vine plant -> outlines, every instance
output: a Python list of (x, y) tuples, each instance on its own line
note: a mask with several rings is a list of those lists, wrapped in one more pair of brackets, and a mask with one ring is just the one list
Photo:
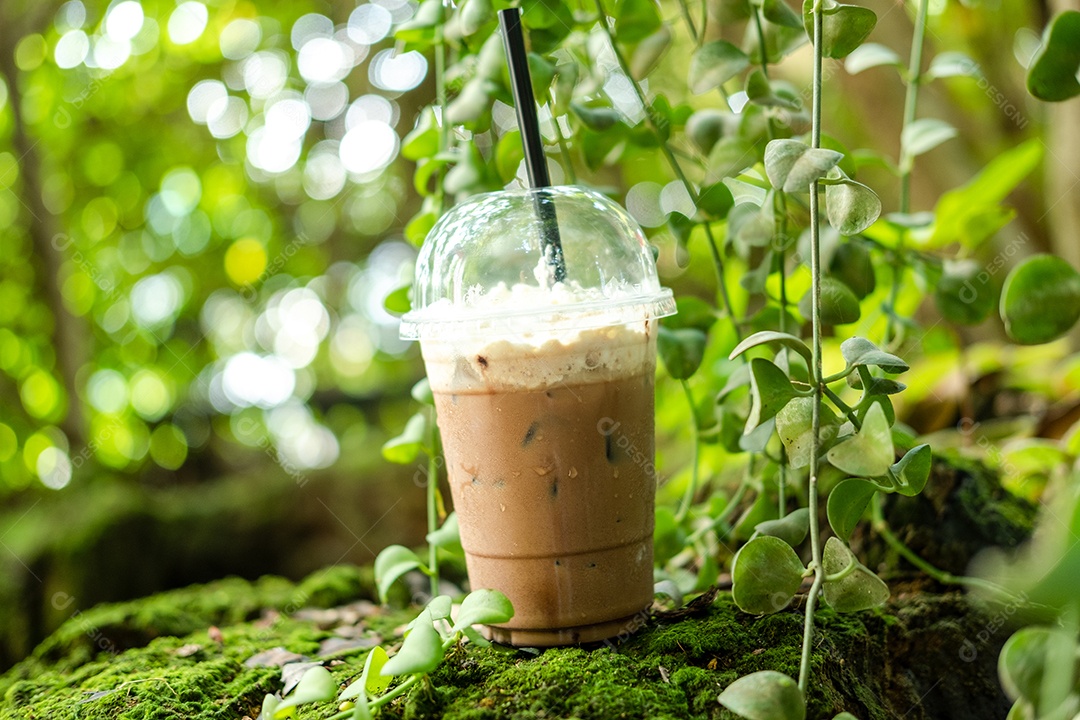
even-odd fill
[[(705, 8), (697, 19), (684, 0), (670, 18), (651, 0), (522, 0), (534, 94), (543, 107), (549, 150), (568, 180), (606, 187), (633, 162), (673, 177), (693, 206), (669, 213), (653, 240), (672, 244), (680, 264), (702, 247), (717, 279), (713, 303), (688, 295), (679, 298), (679, 313), (662, 325), (657, 344), (668, 374), (681, 385), (690, 409), (694, 451), (680, 502), (656, 508), (656, 559), (669, 595), (704, 590), (718, 580), (721, 543), (746, 539), (731, 559), (732, 599), (745, 613), (772, 614), (787, 607), (809, 579), (798, 679), (768, 670), (738, 679), (720, 694), (720, 704), (751, 720), (802, 720), (810, 693), (815, 608), (820, 597), (837, 612), (856, 612), (885, 603), (889, 589), (850, 549), (847, 541), (870, 508), (874, 528), (897, 552), (942, 582), (966, 584), (1000, 594), (994, 582), (945, 574), (919, 558), (889, 530), (880, 505), (883, 495), (917, 495), (931, 476), (932, 452), (896, 423), (891, 397), (905, 388), (895, 377), (909, 368), (896, 353), (911, 345), (907, 328), (920, 295), (910, 278), (933, 288), (940, 312), (954, 324), (979, 324), (999, 300), (969, 258), (1013, 217), (1002, 200), (1039, 162), (1039, 147), (1029, 142), (1003, 154), (969, 183), (944, 195), (933, 212), (912, 212), (909, 187), (916, 158), (957, 134), (945, 121), (917, 117), (918, 88), (938, 78), (978, 74), (976, 63), (957, 53), (942, 53), (922, 69), (928, 0), (916, 0), (912, 49), (906, 65), (892, 50), (865, 41), (877, 22), (872, 10), (831, 0), (805, 0), (800, 14), (781, 0), (721, 0), (718, 7), (726, 21), (746, 23), (742, 45), (715, 38)], [(522, 158), (520, 137), (492, 109), (512, 101), (494, 15), (508, 0), (467, 0), (455, 8), (424, 0), (412, 19), (395, 29), (398, 47), (434, 55), (436, 99), (402, 143), (402, 155), (416, 163), (414, 186), (424, 201), (404, 232), (417, 245), (453, 200), (515, 182)], [(439, 554), (460, 552), (454, 515), (446, 514), (438, 491), (439, 445), (429, 388), (421, 382), (412, 393), (421, 408), (382, 450), (389, 461), (417, 465), (428, 495), (427, 560), (401, 545), (385, 549), (375, 563), (381, 598), (403, 574), (417, 569), (430, 577), (430, 598), (392, 659), (379, 647), (371, 652), (359, 677), (341, 695), (328, 672), (315, 667), (287, 699), (268, 696), (261, 719), (291, 716), (298, 705), (335, 699), (344, 703), (332, 718), (365, 718), (426, 679), (451, 646), (463, 639), (484, 645), (471, 624), (506, 621), (514, 611), (500, 593), (481, 589), (467, 596), (453, 621), (450, 598), (439, 594)], [(825, 60), (843, 60), (849, 73), (893, 66), (906, 86), (901, 151), (896, 163), (872, 151), (853, 153), (821, 130)], [(1080, 315), (1080, 274), (1057, 258), (1037, 257), (1010, 272), (999, 307), (1008, 332), (1021, 343), (1045, 342), (1067, 331)], [(698, 109), (660, 93), (665, 54), (673, 47), (692, 47), (687, 86), (695, 95), (717, 92), (716, 106)], [(705, 478), (701, 460), (706, 444), (745, 458), (743, 480), (728, 498)], [(854, 178), (868, 161), (892, 169), (901, 182), (897, 211), (885, 215), (876, 192)], [(778, 77), (774, 66), (809, 40), (814, 48), (809, 93)], [(1051, 94), (1070, 79), (1052, 63), (1036, 63)], [(843, 366), (826, 369), (823, 338), (837, 335)], [(881, 327), (882, 346), (844, 331), (860, 320), (865, 328)], [(408, 287), (387, 298), (389, 310), (408, 309)], [(1071, 19), (1048, 40), (1070, 48)], [(887, 287), (878, 287), (877, 265), (893, 270)], [(821, 475), (839, 479), (822, 498)], [(826, 539), (818, 522), (824, 513), (833, 534)], [(796, 551), (810, 538), (807, 565)]]

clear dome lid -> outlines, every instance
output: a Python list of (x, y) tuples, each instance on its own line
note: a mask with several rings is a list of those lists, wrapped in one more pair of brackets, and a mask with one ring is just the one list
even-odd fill
[(416, 264), (412, 310), (403, 317), (400, 334), (403, 339), (455, 338), (477, 336), (493, 337), (550, 330), (554, 333), (642, 321), (674, 314), (675, 304), (671, 291), (660, 286), (653, 255), (639, 226), (621, 207), (596, 191), (574, 186), (560, 186), (547, 188), (496, 192), (475, 196), (454, 207), (430, 230)]

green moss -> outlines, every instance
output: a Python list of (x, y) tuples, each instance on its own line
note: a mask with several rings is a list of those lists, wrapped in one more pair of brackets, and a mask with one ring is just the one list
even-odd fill
[[(24, 720), (164, 720), (256, 717), (264, 694), (281, 690), (281, 668), (249, 668), (243, 663), (255, 653), (278, 646), (314, 658), (322, 640), (334, 636), (307, 613), (288, 614), (308, 600), (335, 605), (370, 590), (369, 577), (353, 568), (330, 568), (297, 585), (271, 577), (253, 583), (227, 580), (130, 603), (100, 607), (70, 621), (31, 656), (0, 678), (0, 717)], [(605, 720), (613, 718), (732, 718), (717, 702), (717, 695), (737, 677), (766, 668), (797, 676), (803, 620), (802, 607), (755, 619), (738, 611), (726, 593), (704, 615), (675, 622), (652, 622), (622, 645), (525, 651), (499, 647), (456, 646), (429, 681), (385, 708), (384, 718), (470, 720), (566, 718)], [(808, 717), (814, 720), (848, 710), (864, 720), (883, 720), (903, 715), (928, 691), (934, 692), (941, 672), (949, 672), (969, 696), (941, 717), (994, 718), (1007, 703), (996, 688), (994, 665), (997, 637), (979, 652), (984, 662), (955, 666), (960, 644), (986, 626), (986, 618), (953, 596), (928, 597), (901, 602), (886, 612), (840, 615), (825, 607), (817, 615)], [(382, 636), (384, 645), (393, 652), (396, 632), (411, 613), (379, 612), (363, 619), (368, 632)], [(366, 653), (359, 651), (327, 666), (343, 687), (359, 675)], [(143, 642), (115, 652), (99, 650), (92, 636), (115, 638), (121, 629)], [(303, 708), (299, 720), (316, 720), (333, 714), (334, 704)], [(284, 610), (280, 615), (263, 613), (267, 607)], [(208, 630), (212, 623), (221, 627), (220, 636)]]

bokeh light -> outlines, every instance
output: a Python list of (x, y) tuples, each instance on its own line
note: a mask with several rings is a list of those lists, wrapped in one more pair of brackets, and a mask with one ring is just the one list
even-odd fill
[(203, 3), (191, 0), (182, 3), (174, 9), (169, 18), (167, 29), (170, 40), (177, 45), (185, 45), (194, 42), (203, 34), (208, 22), (208, 10)]

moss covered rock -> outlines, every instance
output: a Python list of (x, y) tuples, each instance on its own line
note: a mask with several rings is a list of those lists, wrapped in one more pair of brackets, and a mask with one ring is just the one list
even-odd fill
[[(283, 678), (303, 665), (279, 665), (287, 660), (323, 662), (343, 685), (359, 675), (369, 646), (380, 642), (392, 652), (410, 612), (385, 610), (372, 604), (370, 572), (352, 567), (333, 567), (297, 585), (275, 577), (252, 582), (231, 579), (120, 604), (102, 606), (73, 617), (31, 655), (0, 678), (0, 718), (65, 720), (146, 719), (214, 720), (257, 716), (263, 694), (282, 691)], [(801, 607), (758, 619), (739, 612), (725, 593), (704, 614), (676, 621), (654, 620), (620, 645), (534, 651), (462, 645), (453, 649), (430, 681), (386, 708), (384, 717), (469, 719), (522, 718), (732, 718), (717, 702), (717, 694), (737, 677), (764, 668), (796, 675), (802, 630)], [(1004, 718), (1009, 705), (996, 684), (996, 655), (1007, 634), (985, 613), (953, 594), (899, 597), (883, 610), (843, 616), (822, 608), (814, 648), (809, 718), (829, 718), (844, 709), (863, 719)], [(336, 708), (330, 704), (303, 710), (301, 718), (327, 718)]]

